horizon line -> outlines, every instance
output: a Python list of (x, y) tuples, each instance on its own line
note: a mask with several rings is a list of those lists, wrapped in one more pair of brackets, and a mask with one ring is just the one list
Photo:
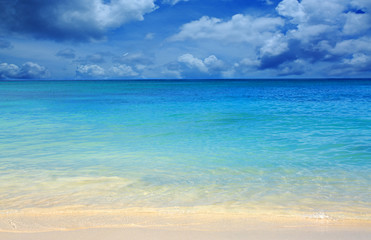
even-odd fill
[(0, 79), (0, 82), (13, 81), (241, 81), (262, 80), (318, 80), (371, 80), (371, 77), (312, 77), (304, 78), (286, 77), (288, 78), (280, 77), (262, 77), (260, 78), (183, 78), (179, 79), (175, 78), (153, 78), (131, 79)]

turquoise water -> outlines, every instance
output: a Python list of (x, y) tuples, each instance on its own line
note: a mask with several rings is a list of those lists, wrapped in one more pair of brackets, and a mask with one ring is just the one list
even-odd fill
[(302, 214), (318, 214), (348, 218), (371, 219), (371, 80), (262, 80), (230, 81), (2, 81), (0, 85), (0, 210), (80, 205), (93, 208), (152, 207), (157, 208), (176, 207), (217, 206), (227, 209), (239, 208), (247, 212), (252, 209), (290, 211)]

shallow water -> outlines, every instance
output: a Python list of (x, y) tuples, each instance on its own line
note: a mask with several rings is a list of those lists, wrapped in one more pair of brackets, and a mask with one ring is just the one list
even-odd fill
[(241, 209), (247, 212), (251, 210), (277, 210), (315, 216), (334, 216), (342, 218), (371, 219), (371, 80), (262, 80), (230, 81), (0, 81), (0, 210), (81, 205), (92, 208), (110, 208), (147, 207), (159, 208), (172, 207), (218, 206), (226, 210)]

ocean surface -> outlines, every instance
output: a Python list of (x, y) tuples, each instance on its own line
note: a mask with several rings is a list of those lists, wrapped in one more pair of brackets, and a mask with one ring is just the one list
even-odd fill
[(346, 219), (371, 219), (371, 80), (265, 80), (133, 81), (0, 81), (0, 211), (77, 206), (100, 209), (149, 208), (171, 208), (214, 207), (228, 211), (256, 212), (263, 211), (312, 217)]

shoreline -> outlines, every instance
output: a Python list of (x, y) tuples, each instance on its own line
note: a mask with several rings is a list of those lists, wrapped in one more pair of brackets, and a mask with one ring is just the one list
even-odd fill
[[(371, 238), (371, 221), (338, 220), (278, 217), (274, 216), (250, 216), (234, 214), (197, 214), (193, 213), (175, 214), (143, 213), (129, 213), (125, 214), (112, 212), (105, 214), (75, 215), (68, 213), (58, 215), (46, 214), (32, 216), (27, 214), (12, 214), (12, 218), (5, 219), (2, 214), (0, 218), (0, 239), (9, 240), (62, 240), (69, 239), (90, 240), (107, 239), (111, 240), (132, 239), (144, 240), (149, 239), (158, 239), (165, 240), (182, 239), (203, 240), (209, 239), (220, 240), (240, 240), (245, 239), (264, 240), (273, 239), (278, 240), (305, 239), (328, 240), (365, 240)], [(4, 230), (4, 224), (9, 226)]]
[(269, 212), (255, 211), (243, 212), (212, 209), (205, 207), (173, 208), (165, 208), (161, 209), (151, 208), (104, 209), (87, 209), (77, 206), (66, 208), (61, 207), (57, 208), (31, 209), (0, 211), (0, 234), (11, 233), (23, 234), (30, 233), (43, 233), (56, 231), (63, 232), (80, 231), (86, 229), (147, 229), (187, 231), (206, 231), (213, 232), (217, 231), (228, 232), (235, 232), (255, 230), (278, 229), (304, 229), (311, 228), (319, 230), (334, 229), (371, 229), (371, 220), (353, 219), (338, 219), (332, 218), (324, 214), (320, 214), (311, 216), (285, 214), (281, 212)]
[(310, 240), (314, 239), (319, 240), (366, 240), (370, 239), (371, 231), (365, 228), (351, 229), (344, 228), (340, 229), (329, 228), (325, 229), (311, 228), (302, 228), (298, 229), (278, 228), (254, 229), (237, 231), (205, 231), (187, 230), (167, 229), (145, 228), (103, 228), (101, 229), (89, 229), (69, 231), (58, 231), (38, 233), (8, 233), (0, 232), (0, 238), (6, 240), (51, 240), (49, 239), (58, 240), (72, 239), (87, 240), (97, 240), (106, 239), (113, 240), (132, 239), (145, 240), (149, 239), (174, 240), (174, 239), (181, 240), (191, 239), (194, 240), (206, 240), (210, 239), (219, 240), (240, 240), (244, 239), (265, 240), (275, 239), (276, 240)]

